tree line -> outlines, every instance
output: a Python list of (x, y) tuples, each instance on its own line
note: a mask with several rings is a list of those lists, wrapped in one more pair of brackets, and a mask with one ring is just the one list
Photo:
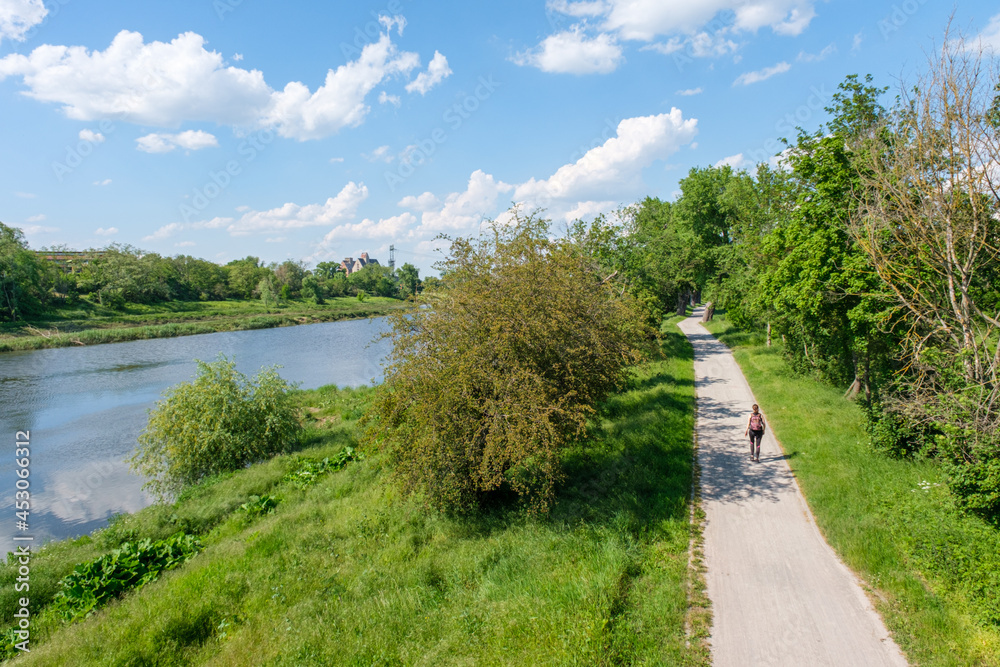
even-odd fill
[(787, 142), (780, 166), (760, 164), (752, 172), (724, 166), (692, 169), (680, 184), (681, 195), (672, 203), (650, 197), (608, 219), (571, 229), (623, 286), (659, 315), (703, 295), (723, 308), (734, 323), (779, 344), (791, 367), (843, 387), (865, 409), (873, 445), (890, 456), (935, 456), (949, 470), (952, 488), (965, 507), (996, 523), (1000, 521), (1000, 143), (1000, 81), (995, 59), (959, 40), (948, 40), (920, 80), (884, 105), (887, 88), (875, 85), (871, 77), (847, 76), (826, 108), (831, 120), (815, 131), (801, 130)]
[[(415, 295), (430, 278), (420, 279), (418, 269), (407, 263), (395, 271), (385, 266), (370, 264), (348, 276), (336, 262), (320, 262), (310, 270), (304, 262), (291, 260), (267, 264), (252, 255), (223, 265), (185, 255), (166, 257), (123, 244), (114, 244), (92, 252), (92, 258), (75, 272), (68, 272), (30, 250), (21, 230), (0, 223), (0, 321), (15, 321), (42, 316), (54, 306), (67, 302), (71, 305), (83, 297), (102, 306), (121, 309), (130, 304), (152, 304), (170, 301), (210, 301), (259, 298), (269, 305), (276, 305), (282, 300), (304, 298), (322, 304), (326, 298), (364, 295), (405, 298)], [(56, 254), (64, 249), (54, 248), (48, 250)]]

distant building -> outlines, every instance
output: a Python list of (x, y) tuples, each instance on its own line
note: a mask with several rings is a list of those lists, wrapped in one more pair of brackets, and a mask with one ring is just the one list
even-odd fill
[(379, 265), (379, 260), (370, 258), (368, 252), (363, 252), (357, 260), (352, 257), (346, 257), (341, 263), (339, 268), (344, 271), (346, 275), (349, 275), (360, 270), (368, 265)]
[(61, 268), (65, 273), (76, 273), (82, 270), (94, 260), (98, 259), (104, 256), (105, 252), (95, 251), (34, 251), (38, 258), (55, 264)]

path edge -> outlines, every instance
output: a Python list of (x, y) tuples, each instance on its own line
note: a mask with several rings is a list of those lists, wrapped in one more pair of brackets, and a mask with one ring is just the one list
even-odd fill
[[(855, 582), (857, 592), (863, 603), (875, 617), (886, 638), (891, 642), (899, 659), (906, 665), (912, 665), (909, 658), (896, 638), (896, 634), (887, 624), (880, 609), (880, 603), (885, 604), (887, 600), (880, 590), (846, 562), (839, 552), (833, 546), (814, 515), (806, 495), (794, 470), (788, 462), (789, 456), (787, 451), (773, 429), (769, 427), (766, 432), (777, 445), (791, 472), (799, 504), (808, 522), (819, 537), (827, 550), (833, 554), (836, 564)], [(696, 322), (701, 328), (729, 351), (740, 370), (741, 379), (756, 403), (757, 399), (742, 367), (736, 358), (735, 350), (706, 328), (702, 322)], [(697, 423), (696, 421), (695, 439), (697, 443)]]
[[(695, 404), (692, 425), (692, 476), (689, 497), (689, 525), (690, 533), (688, 551), (687, 584), (687, 598), (688, 604), (684, 625), (686, 647), (688, 651), (686, 665), (699, 666), (711, 666), (710, 638), (713, 618), (711, 603), (707, 593), (706, 567), (704, 560), (704, 531), (706, 516), (702, 503), (700, 454), (697, 427), (699, 414), (697, 394), (695, 392)], [(690, 342), (685, 335), (685, 340), (690, 347)]]

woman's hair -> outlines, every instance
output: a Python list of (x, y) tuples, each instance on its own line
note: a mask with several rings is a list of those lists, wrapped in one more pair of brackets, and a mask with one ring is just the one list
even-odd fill
[(760, 408), (759, 407), (758, 404), (753, 404), (752, 407), (752, 409), (756, 410)]

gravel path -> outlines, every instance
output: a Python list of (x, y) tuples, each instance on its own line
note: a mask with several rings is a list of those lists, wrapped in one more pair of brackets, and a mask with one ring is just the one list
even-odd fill
[[(679, 325), (694, 347), (698, 411), (697, 428), (703, 506), (705, 511), (705, 558), (708, 595), (712, 603), (713, 622), (711, 644), (713, 663), (716, 667), (751, 667), (760, 666), (819, 667), (906, 666), (906, 661), (852, 573), (842, 563), (822, 537), (778, 443), (768, 428), (762, 443), (759, 463), (750, 462), (749, 441), (743, 434), (754, 397), (730, 351), (699, 324), (701, 309)], [(762, 405), (765, 419), (771, 406)]]

